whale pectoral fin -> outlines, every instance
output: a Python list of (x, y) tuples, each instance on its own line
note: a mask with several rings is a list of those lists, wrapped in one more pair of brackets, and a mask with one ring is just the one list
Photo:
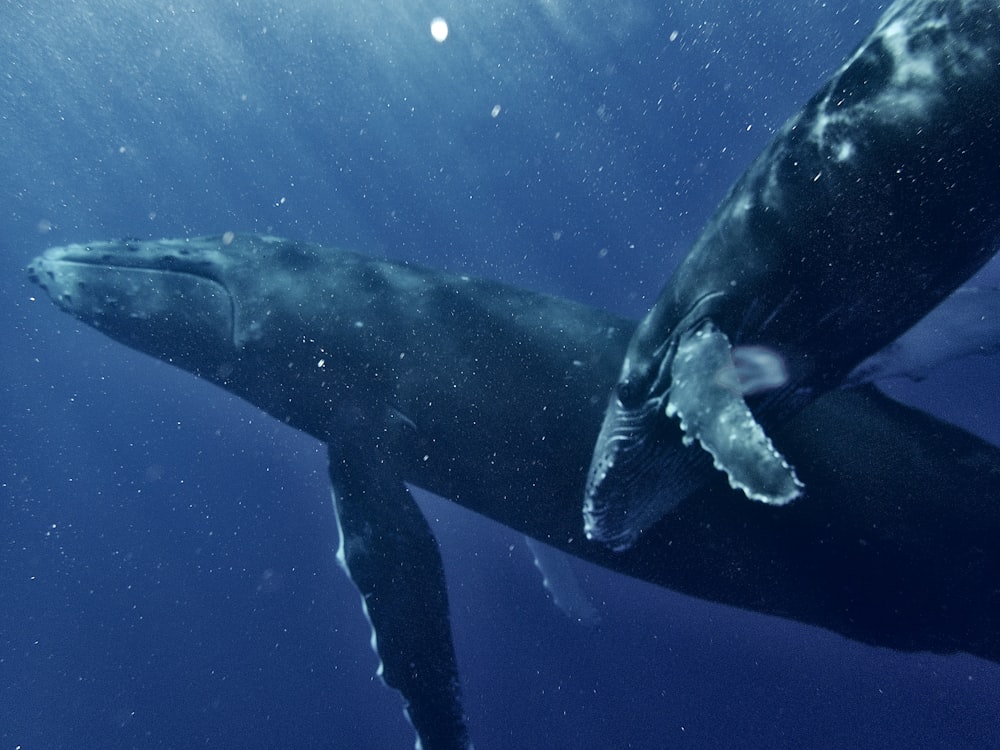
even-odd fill
[(735, 370), (730, 343), (726, 335), (707, 320), (680, 338), (671, 371), (671, 385), (666, 410), (667, 416), (678, 418), (687, 442), (696, 439), (712, 457), (716, 468), (725, 472), (732, 487), (743, 491), (749, 498), (770, 504), (783, 505), (801, 495), (803, 487), (794, 470), (774, 446), (747, 406), (738, 383), (732, 376)]
[(1000, 352), (1000, 288), (966, 286), (958, 289), (898, 338), (856, 366), (843, 383), (844, 388), (895, 378), (907, 378), (916, 382), (922, 381), (934, 370), (944, 364), (974, 356), (989, 356)]
[(418, 736), (417, 748), (454, 750), (471, 747), (464, 721), (456, 660), (452, 639), (443, 564), (435, 538), (418, 506), (389, 459), (380, 456), (375, 443), (344, 439), (338, 447), (328, 446), (334, 506), (340, 533), (339, 561), (362, 595), (362, 604), (373, 629), (372, 644), (380, 660), (379, 673), (386, 684), (402, 693), (408, 717)]

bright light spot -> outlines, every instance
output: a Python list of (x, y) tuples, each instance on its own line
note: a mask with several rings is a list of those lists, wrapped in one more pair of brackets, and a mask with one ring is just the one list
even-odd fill
[(435, 17), (432, 21), (430, 27), (431, 34), (435, 41), (441, 43), (445, 41), (448, 35), (449, 31), (447, 23), (442, 17)]
[(501, 108), (499, 104), (493, 106), (491, 113), (491, 117), (495, 119), (498, 117), (501, 111)]
[(222, 238), (222, 244), (226, 246), (230, 245), (234, 241), (235, 235), (233, 231), (228, 231), (223, 233)]
[(672, 42), (676, 41), (679, 35), (678, 31), (674, 30), (669, 36), (669, 41)]
[(854, 154), (854, 147), (852, 143), (848, 141), (844, 141), (837, 146), (835, 150), (836, 152), (834, 157), (837, 161), (842, 162), (849, 160)]

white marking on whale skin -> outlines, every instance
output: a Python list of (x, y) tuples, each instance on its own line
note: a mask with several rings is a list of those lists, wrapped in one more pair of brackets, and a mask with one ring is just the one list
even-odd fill
[(842, 141), (833, 149), (833, 158), (839, 163), (847, 162), (853, 157), (856, 151), (854, 144), (848, 141)]
[[(331, 488), (331, 499), (335, 510), (334, 515), (335, 524), (338, 536), (338, 545), (335, 556), (341, 570), (351, 579), (351, 572), (346, 550), (347, 545), (345, 533), (341, 523), (339, 515), (336, 511), (337, 505), (336, 493)], [(377, 634), (367, 604), (365, 596), (358, 591), (363, 614), (371, 630), (370, 645), (376, 657), (377, 662), (376, 673), (383, 685), (387, 685), (384, 679), (384, 664), (379, 652)], [(350, 544), (355, 553), (361, 549), (363, 542), (357, 540)], [(417, 742), (419, 747), (419, 736)]]
[[(841, 92), (835, 87), (824, 100), (812, 128), (811, 138), (838, 163), (848, 161), (857, 154), (857, 149), (851, 144), (832, 138), (827, 145), (827, 132), (831, 126), (848, 123), (860, 117), (892, 118), (901, 125), (908, 119), (918, 121), (926, 116), (943, 98), (940, 82), (946, 67), (960, 72), (965, 69), (965, 60), (982, 63), (986, 57), (983, 51), (967, 43), (966, 37), (952, 29), (946, 18), (940, 15), (928, 18), (921, 23), (913, 23), (920, 14), (918, 6), (929, 4), (915, 0), (890, 12), (880, 20), (868, 41), (847, 60), (835, 77), (839, 76), (872, 52), (873, 42), (879, 42), (891, 58), (890, 84), (872, 98), (862, 98), (860, 102), (842, 102), (835, 99)], [(931, 33), (947, 36), (948, 41), (931, 45), (913, 43), (914, 39)]]

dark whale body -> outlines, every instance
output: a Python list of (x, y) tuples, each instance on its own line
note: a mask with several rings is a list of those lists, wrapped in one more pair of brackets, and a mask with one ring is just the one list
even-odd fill
[[(898, 337), (976, 271), (996, 252), (1000, 215), (1000, 4), (995, 0), (897, 0), (841, 68), (781, 130), (730, 191), (632, 338), (596, 444), (585, 493), (584, 514), (588, 536), (618, 549), (630, 546), (644, 531), (702, 484), (714, 463), (735, 487), (754, 499), (781, 506), (809, 487), (796, 473), (788, 444), (777, 439), (776, 427), (820, 395), (840, 385), (855, 366)], [(783, 373), (763, 393), (747, 394), (733, 375), (746, 351), (766, 352), (764, 366)]]
[(784, 508), (735, 501), (719, 476), (620, 554), (583, 537), (578, 499), (602, 416), (604, 394), (613, 382), (634, 323), (582, 305), (485, 281), (366, 258), (354, 253), (252, 234), (187, 240), (97, 243), (54, 248), (33, 262), (29, 272), (62, 309), (125, 344), (211, 381), (330, 445), (330, 476), (341, 534), (341, 560), (364, 597), (388, 684), (402, 691), (423, 748), (458, 748), (467, 746), (439, 550), (404, 483), (414, 484), (590, 562), (697, 597), (817, 625), (858, 641), (900, 650), (963, 651), (1000, 662), (1000, 606), (995, 575), (1000, 568), (1000, 450), (949, 425), (891, 401), (870, 387), (829, 392), (776, 431), (810, 490), (811, 501)]

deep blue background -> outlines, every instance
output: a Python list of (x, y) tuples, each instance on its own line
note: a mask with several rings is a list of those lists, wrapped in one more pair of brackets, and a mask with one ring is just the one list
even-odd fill
[[(336, 543), (322, 447), (206, 384), (113, 343), (60, 314), (27, 283), (22, 267), (45, 246), (86, 239), (264, 231), (492, 277), (640, 316), (731, 181), (868, 30), (881, 8), (863, 2), (725, 3), (539, 0), (407, 2), (137, 0), (6, 2), (0, 21), (0, 500), (0, 748), (405, 748), (414, 741), (397, 697), (379, 684), (356, 592), (334, 564)], [(570, 622), (552, 606), (519, 536), (440, 500), (423, 498), (445, 555), (467, 708), (478, 749), (724, 747), (986, 748), (999, 746), (1000, 667), (966, 656), (903, 655), (853, 644), (823, 631), (699, 602), (575, 562), (581, 582), (600, 607), (604, 622), (595, 630)], [(1000, 442), (997, 359), (954, 364), (919, 386), (893, 385), (895, 393)], [(436, 14), (449, 20), (451, 36), (438, 45), (427, 30)]]

